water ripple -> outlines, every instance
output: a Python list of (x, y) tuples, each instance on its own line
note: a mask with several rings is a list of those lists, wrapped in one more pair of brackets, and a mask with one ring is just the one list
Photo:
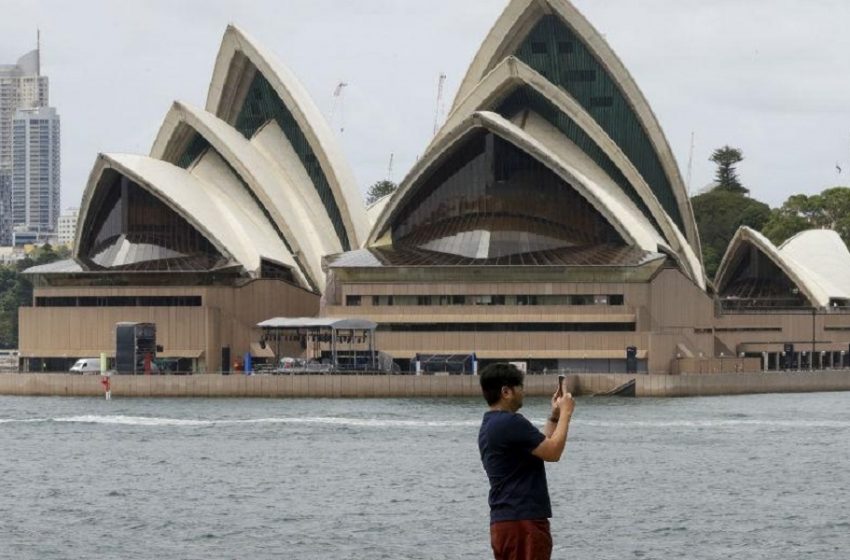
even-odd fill
[[(141, 399), (133, 400), (0, 398), (0, 481), (0, 558), (51, 560), (82, 558), (96, 560), (254, 558), (455, 560), (489, 558), (487, 487), (475, 438), (485, 405), (480, 399), (434, 400), (301, 400)], [(843, 560), (850, 549), (849, 463), (850, 393), (663, 400), (579, 399), (564, 460), (546, 467), (553, 507), (554, 558), (713, 560), (717, 558)], [(549, 414), (546, 399), (528, 399), (523, 413), (539, 426)]]

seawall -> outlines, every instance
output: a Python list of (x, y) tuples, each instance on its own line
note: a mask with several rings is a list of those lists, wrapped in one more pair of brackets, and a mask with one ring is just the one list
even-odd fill
[[(260, 375), (193, 375), (189, 376), (112, 376), (112, 395), (117, 398), (125, 397), (296, 398), (412, 398), (480, 397), (478, 377), (469, 376), (305, 375), (280, 376)], [(792, 392), (850, 391), (850, 369), (814, 372), (778, 372), (750, 374), (681, 375), (577, 374), (567, 376), (567, 388), (578, 396), (605, 393), (635, 378), (635, 393), (637, 397), (677, 397)], [(44, 374), (0, 374), (0, 395), (55, 396), (103, 396), (103, 388), (98, 375)], [(525, 394), (531, 396), (550, 396), (557, 385), (557, 375), (535, 375), (526, 377)]]
[(828, 370), (826, 371), (746, 373), (683, 375), (627, 375), (583, 374), (577, 375), (576, 393), (580, 395), (589, 395), (607, 392), (633, 379), (636, 381), (635, 397), (683, 397), (770, 393), (794, 393), (817, 392), (850, 391), (850, 370)]
[[(479, 379), (474, 376), (353, 375), (226, 375), (155, 376), (111, 376), (112, 397), (207, 397), (238, 398), (249, 397), (272, 398), (396, 398), (419, 397), (435, 398), (458, 397), (480, 397)], [(102, 396), (104, 392), (99, 375), (45, 374), (28, 374), (0, 374), (0, 395), (55, 396)], [(527, 395), (551, 395), (557, 385), (557, 375), (539, 375), (526, 377), (525, 387)], [(575, 389), (577, 380), (569, 377), (568, 386)]]

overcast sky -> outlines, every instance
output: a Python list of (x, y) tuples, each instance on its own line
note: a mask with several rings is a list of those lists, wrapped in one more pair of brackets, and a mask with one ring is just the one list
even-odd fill
[[(387, 176), (390, 153), (396, 154), (392, 179), (399, 181), (432, 136), (439, 73), (447, 74), (445, 106), (449, 105), (470, 61), (508, 0), (73, 0), (0, 0), (0, 63), (12, 63), (35, 46), (36, 28), (42, 29), (42, 72), (50, 77), (51, 101), (62, 117), (62, 206), (78, 206), (90, 169), (98, 152), (147, 153), (172, 99), (203, 107), (221, 37), (228, 22), (236, 23), (295, 72), (326, 117), (332, 112), (334, 87), (342, 80), (349, 84), (332, 120), (362, 190)], [(850, 183), (850, 2), (844, 0), (575, 0), (575, 4), (607, 39), (645, 93), (676, 155), (683, 177), (687, 177), (691, 132), (696, 133), (691, 189), (695, 193), (712, 180), (714, 166), (707, 160), (714, 148), (727, 144), (741, 148), (745, 156), (739, 174), (754, 196), (776, 206), (793, 193), (813, 194), (827, 187)]]

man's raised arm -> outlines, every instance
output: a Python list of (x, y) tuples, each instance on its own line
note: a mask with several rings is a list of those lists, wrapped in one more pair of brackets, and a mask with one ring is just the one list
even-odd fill
[(537, 447), (532, 452), (533, 455), (547, 462), (555, 462), (559, 461), (564, 450), (567, 438), (570, 420), (575, 406), (575, 402), (570, 393), (566, 393), (561, 397), (556, 400), (556, 410), (560, 411), (557, 420), (554, 416), (549, 418), (544, 429), (545, 440)]

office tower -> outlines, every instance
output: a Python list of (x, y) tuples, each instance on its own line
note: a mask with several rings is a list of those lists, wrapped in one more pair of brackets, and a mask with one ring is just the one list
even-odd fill
[(11, 193), (11, 179), (4, 174), (0, 172), (0, 246), (10, 246), (12, 243), (12, 236)]
[(13, 224), (40, 233), (48, 231), (55, 232), (58, 224), (60, 199), (60, 118), (54, 107), (41, 107), (33, 109), (19, 109), (13, 120), (12, 135), (12, 172), (11, 191)]
[(74, 244), (79, 208), (68, 208), (63, 211), (59, 217), (57, 235), (59, 245), (64, 245), (71, 248)]
[(7, 65), (0, 64), (0, 245), (9, 245), (11, 241), (11, 233), (13, 225), (11, 193), (12, 145), (12, 123), (18, 110), (48, 106), (49, 99), (48, 77), (40, 75), (40, 49), (38, 48), (20, 58), (15, 64)]

